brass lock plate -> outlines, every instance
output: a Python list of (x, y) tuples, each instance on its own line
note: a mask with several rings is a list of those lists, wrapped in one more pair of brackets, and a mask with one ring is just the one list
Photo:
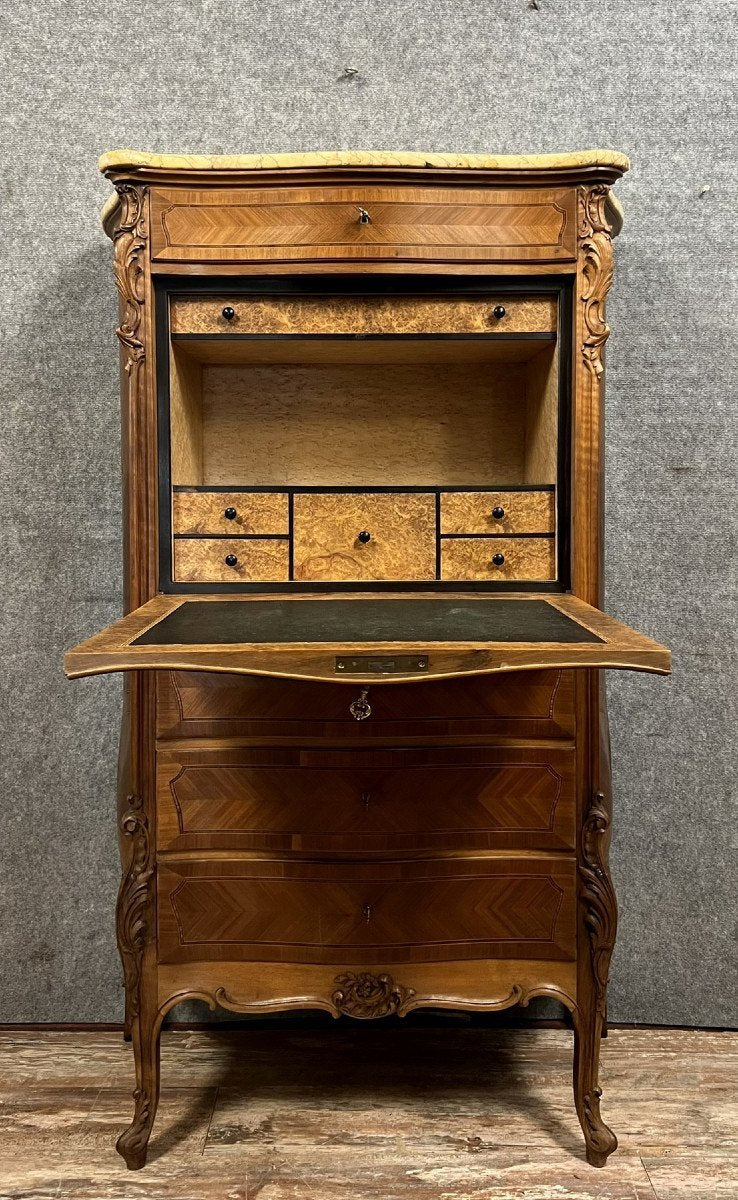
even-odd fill
[(337, 656), (335, 662), (335, 672), (343, 674), (378, 674), (409, 673), (422, 672), (428, 670), (429, 658), (427, 654), (410, 656), (406, 655), (388, 656), (371, 655), (359, 656)]

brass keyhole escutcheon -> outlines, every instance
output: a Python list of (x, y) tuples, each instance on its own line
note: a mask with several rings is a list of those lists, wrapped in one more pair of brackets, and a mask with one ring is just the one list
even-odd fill
[(371, 795), (370, 791), (366, 790), (361, 792), (361, 804), (365, 811), (367, 811), (370, 805)]
[(372, 709), (370, 704), (367, 698), (369, 689), (364, 688), (356, 699), (349, 705), (349, 710), (353, 718), (357, 721), (361, 721), (370, 717)]
[(363, 905), (362, 913), (365, 924), (369, 924), (371, 919), (372, 911), (372, 907), (368, 902)]

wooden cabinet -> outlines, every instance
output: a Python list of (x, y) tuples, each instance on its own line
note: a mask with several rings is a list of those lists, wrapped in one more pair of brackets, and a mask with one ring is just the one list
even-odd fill
[(67, 654), (70, 676), (122, 670), (125, 679), (118, 818), (123, 870), (116, 920), (137, 1077), (134, 1118), (117, 1145), (129, 1168), (143, 1167), (159, 1094), (158, 1038), (163, 1018), (179, 1000), (193, 996), (242, 1014), (310, 1008), (371, 1020), (428, 1006), (493, 1011), (545, 995), (565, 1004), (575, 1025), (574, 1096), (590, 1162), (601, 1167), (617, 1141), (599, 1113), (598, 1063), (617, 910), (607, 862), (611, 807), (603, 667), (668, 672), (669, 651), (601, 611), (603, 312), (619, 216), (608, 191), (628, 162), (610, 151), (522, 159), (366, 154), (186, 159), (120, 153), (101, 162), (117, 193), (105, 214), (122, 302), (126, 616)]

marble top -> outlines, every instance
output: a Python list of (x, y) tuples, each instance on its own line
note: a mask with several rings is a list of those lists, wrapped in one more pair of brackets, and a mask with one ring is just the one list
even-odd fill
[(186, 155), (146, 153), (127, 149), (106, 152), (98, 159), (101, 172), (146, 169), (161, 171), (224, 171), (346, 167), (402, 167), (417, 168), (427, 167), (456, 170), (553, 170), (584, 168), (602, 166), (623, 172), (629, 170), (629, 160), (622, 152), (604, 149), (533, 155), (502, 155), (399, 151), (375, 151), (365, 150), (233, 155)]

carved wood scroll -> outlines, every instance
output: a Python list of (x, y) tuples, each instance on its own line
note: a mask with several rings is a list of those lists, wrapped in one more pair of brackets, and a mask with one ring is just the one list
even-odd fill
[(590, 188), (581, 188), (579, 194), (579, 216), (580, 266), (582, 277), (581, 299), (584, 306), (584, 321), (585, 331), (582, 348), (585, 364), (598, 380), (604, 369), (602, 359), (604, 345), (611, 332), (605, 320), (605, 302), (612, 281), (613, 271), (613, 255), (610, 225), (605, 214), (605, 207), (609, 189), (606, 185), (598, 185)]
[(607, 861), (607, 838), (610, 822), (610, 811), (604, 792), (595, 792), (591, 800), (583, 822), (581, 860), (579, 869), (582, 882), (581, 900), (584, 907), (584, 919), (589, 938), (594, 982), (596, 1011), (605, 1020), (606, 996), (610, 963), (617, 929), (617, 905), (615, 892)]
[(126, 517), (124, 524), (126, 568), (125, 593), (126, 611), (137, 607), (153, 594), (152, 581), (147, 578), (152, 553), (147, 531), (151, 521), (149, 506), (150, 485), (146, 479), (145, 453), (142, 449), (151, 439), (146, 408), (147, 393), (146, 370), (146, 281), (148, 238), (148, 208), (147, 189), (121, 183), (117, 188), (120, 200), (117, 223), (112, 233), (114, 244), (114, 277), (122, 301), (120, 324), (116, 331), (123, 350), (123, 367), (127, 381), (127, 395), (123, 395), (124, 429), (123, 440), (124, 474), (127, 497), (124, 502)]
[(130, 856), (120, 884), (116, 913), (117, 938), (124, 974), (127, 999), (127, 1019), (131, 1020), (138, 1015), (140, 1008), (139, 986), (144, 948), (153, 932), (153, 904), (154, 852), (143, 798), (131, 793), (126, 799), (120, 815), (120, 828), (124, 838), (130, 845)]
[(120, 325), (116, 332), (123, 346), (126, 359), (124, 370), (134, 381), (145, 359), (145, 350), (141, 334), (144, 300), (144, 262), (147, 240), (147, 226), (144, 199), (144, 190), (130, 185), (121, 185), (117, 188), (120, 198), (120, 218), (113, 236), (115, 245), (114, 262), (115, 281), (123, 301), (123, 311)]

